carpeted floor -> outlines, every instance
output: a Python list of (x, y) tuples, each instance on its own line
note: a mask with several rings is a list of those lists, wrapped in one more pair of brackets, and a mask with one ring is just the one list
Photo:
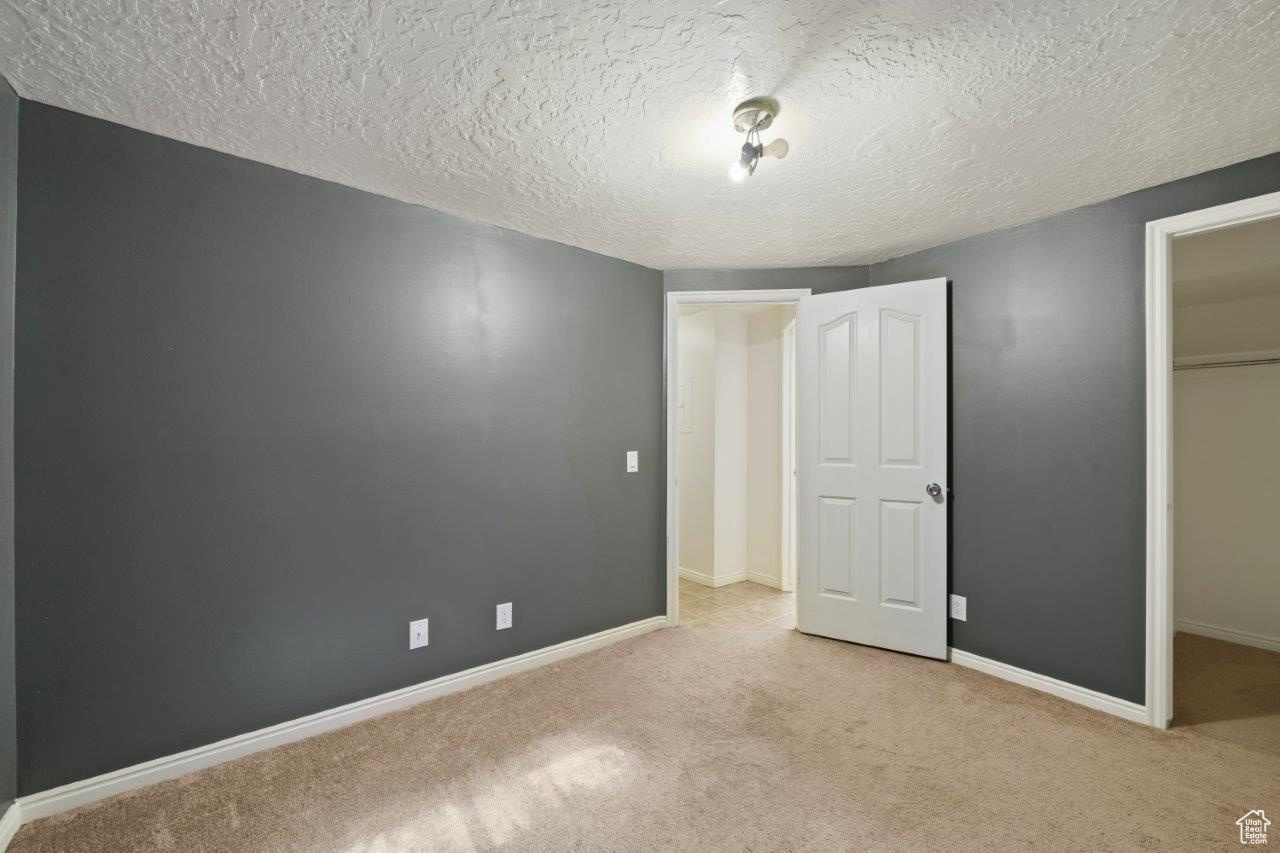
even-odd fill
[[(1193, 729), (1206, 737), (1238, 745), (1251, 751), (1270, 755), (1280, 764), (1280, 653), (1179, 632), (1175, 635), (1174, 652), (1175, 660), (1174, 727)], [(1280, 802), (1274, 806), (1280, 814)]]
[(800, 635), (795, 631), (686, 628), (659, 631), (583, 656), (30, 824), (20, 831), (12, 850), (359, 850), (808, 850), (932, 848), (1238, 850), (1236, 819), (1252, 809), (1280, 810), (1280, 761), (1269, 751), (1211, 736), (1198, 725), (1158, 732), (953, 665)]

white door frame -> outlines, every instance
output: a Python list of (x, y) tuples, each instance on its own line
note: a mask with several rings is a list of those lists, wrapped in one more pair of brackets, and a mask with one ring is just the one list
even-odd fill
[(683, 305), (726, 305), (760, 303), (798, 303), (801, 297), (811, 295), (811, 289), (798, 289), (670, 292), (666, 295), (666, 308), (664, 322), (664, 352), (666, 368), (665, 385), (666, 484), (667, 582), (667, 625), (673, 627), (679, 623), (678, 553), (678, 523), (679, 517), (677, 483), (678, 454), (677, 450), (678, 352), (677, 332), (679, 308)]
[(797, 320), (793, 317), (782, 330), (781, 406), (782, 469), (781, 474), (782, 504), (780, 540), (779, 589), (788, 592), (796, 592), (797, 554), (796, 534), (797, 484), (795, 428), (797, 400), (796, 339)]
[(1149, 725), (1166, 728), (1173, 712), (1173, 640), (1174, 632), (1172, 576), (1172, 363), (1172, 248), (1174, 239), (1280, 216), (1280, 192), (1270, 194), (1148, 222), (1146, 229), (1146, 377), (1147, 475), (1146, 694)]

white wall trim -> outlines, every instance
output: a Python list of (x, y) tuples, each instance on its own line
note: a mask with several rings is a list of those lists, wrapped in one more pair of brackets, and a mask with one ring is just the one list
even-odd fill
[(679, 568), (679, 576), (682, 578), (709, 588), (713, 588), (716, 586), (715, 579), (711, 575), (685, 568)]
[(747, 571), (745, 578), (746, 580), (752, 582), (777, 589), (782, 589), (782, 584), (779, 577), (757, 572)]
[(679, 568), (679, 577), (711, 588), (717, 588), (749, 579), (747, 572), (737, 572), (732, 574), (715, 577), (686, 568)]
[(677, 447), (678, 349), (677, 339), (679, 306), (686, 304), (723, 305), (767, 303), (798, 303), (802, 297), (811, 295), (811, 288), (798, 289), (701, 291), (670, 292), (666, 294), (664, 320), (665, 448), (666, 462), (667, 601), (667, 621), (670, 626), (677, 626), (679, 618), (679, 595), (678, 502), (677, 481), (678, 459)]
[(1174, 239), (1280, 216), (1280, 192), (1147, 222), (1145, 267), (1147, 475), (1146, 696), (1149, 725), (1165, 728), (1172, 716), (1173, 669), (1172, 658), (1174, 623), (1172, 612), (1172, 372), (1172, 245)]
[(156, 783), (273, 747), (344, 727), (360, 721), (586, 652), (666, 626), (666, 616), (657, 616), (445, 676), (193, 749), (19, 798), (16, 804), (23, 822), (38, 819), (124, 792)]
[(714, 578), (710, 575), (683, 567), (678, 567), (678, 577), (711, 588), (716, 588), (743, 581), (750, 581), (774, 588), (780, 588), (779, 580), (775, 577), (757, 572), (738, 572), (728, 575)]
[(1227, 642), (1258, 648), (1275, 652), (1280, 652), (1280, 637), (1273, 637), (1230, 629), (1188, 620), (1179, 620), (1176, 624), (1176, 631), (1203, 636)]
[(707, 574), (683, 567), (678, 567), (678, 574), (679, 578), (691, 581), (700, 585), (708, 587), (714, 587), (713, 577)]
[(1148, 723), (1148, 712), (1145, 706), (1052, 678), (950, 647), (949, 654), (951, 662), (990, 675), (1138, 723)]
[(0, 822), (0, 851), (6, 850), (23, 822), (22, 807), (16, 800), (9, 806)]
[(779, 589), (794, 593), (796, 585), (796, 444), (795, 427), (797, 378), (796, 371), (796, 339), (797, 321), (793, 316), (782, 330), (781, 404), (782, 478), (782, 496), (779, 569)]

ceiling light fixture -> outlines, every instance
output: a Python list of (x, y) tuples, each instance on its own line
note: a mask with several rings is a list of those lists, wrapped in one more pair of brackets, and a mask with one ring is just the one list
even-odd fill
[(769, 98), (752, 98), (741, 103), (734, 109), (733, 120), (735, 129), (747, 135), (740, 150), (738, 160), (731, 166), (730, 175), (735, 181), (740, 181), (753, 174), (761, 158), (766, 156), (781, 159), (787, 155), (790, 147), (785, 139), (776, 139), (766, 145), (760, 141), (760, 132), (770, 127), (779, 110), (776, 100)]

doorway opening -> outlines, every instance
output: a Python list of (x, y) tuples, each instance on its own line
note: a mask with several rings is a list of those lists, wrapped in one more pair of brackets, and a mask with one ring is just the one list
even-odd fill
[(667, 388), (668, 622), (695, 627), (794, 629), (797, 548), (796, 519), (795, 411), (796, 407), (795, 317), (799, 299), (811, 291), (795, 290), (668, 293), (666, 322)]
[(1280, 539), (1271, 495), (1280, 483), (1280, 274), (1280, 193), (1148, 223), (1147, 237), (1148, 520), (1147, 669), (1148, 722), (1154, 726), (1197, 726), (1209, 736), (1280, 754), (1280, 696), (1273, 688), (1280, 669)]
[[(777, 628), (793, 619), (803, 633), (941, 659), (947, 658), (947, 573), (948, 321), (947, 280), (941, 278), (809, 295), (808, 291), (746, 291), (668, 294), (666, 315), (668, 624), (680, 624), (683, 608), (713, 618), (715, 592), (740, 583), (740, 594), (786, 596), (793, 576), (795, 594), (776, 606), (749, 600), (729, 623), (709, 617), (709, 627), (763, 627), (739, 622), (762, 615)], [(786, 310), (767, 324), (782, 333), (771, 341), (770, 359), (780, 375), (770, 381), (770, 394), (778, 392), (783, 375), (792, 381), (794, 414), (783, 418), (780, 405), (768, 411), (770, 453), (751, 453), (750, 432), (719, 436), (716, 422), (738, 423), (738, 415), (722, 420), (720, 408), (740, 412), (748, 368), (700, 379), (697, 370), (685, 364), (700, 321), (713, 364), (724, 359), (742, 364), (742, 319), (707, 311), (736, 306), (754, 310), (771, 304), (795, 309), (793, 346), (786, 345), (790, 314)], [(753, 457), (771, 500), (758, 525), (742, 502), (751, 489), (749, 467)], [(692, 437), (700, 425), (712, 435), (699, 454), (713, 465), (700, 483), (711, 497), (697, 498), (698, 475), (680, 465), (697, 447)], [(763, 552), (777, 590), (747, 560), (754, 527), (780, 534)], [(781, 426), (789, 421), (794, 475), (782, 477)], [(704, 536), (702, 557), (693, 554), (693, 536)], [(787, 353), (793, 354), (794, 366), (780, 366)], [(684, 512), (700, 500), (701, 512)], [(682, 609), (682, 584), (690, 600)], [(781, 488), (794, 489), (784, 500)], [(784, 522), (795, 532), (783, 535)]]

